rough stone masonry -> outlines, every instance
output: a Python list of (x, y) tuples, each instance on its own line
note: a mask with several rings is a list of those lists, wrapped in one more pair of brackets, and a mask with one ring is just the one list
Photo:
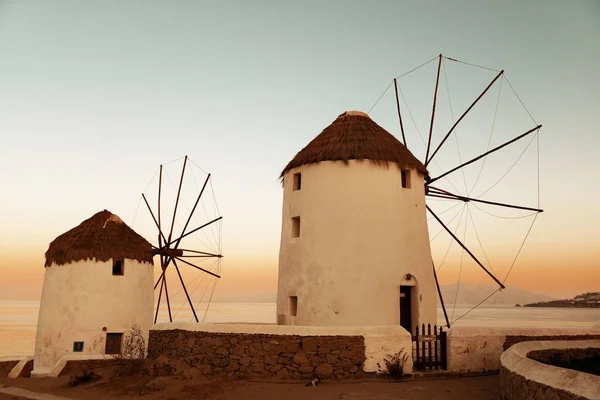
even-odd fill
[(150, 331), (148, 347), (148, 359), (152, 361), (151, 368), (156, 375), (182, 375), (195, 374), (288, 379), (296, 379), (311, 378), (315, 376), (345, 378), (363, 374), (362, 369), (365, 358), (365, 345), (363, 336), (308, 336), (202, 332), (178, 330), (166, 330), (162, 331)]

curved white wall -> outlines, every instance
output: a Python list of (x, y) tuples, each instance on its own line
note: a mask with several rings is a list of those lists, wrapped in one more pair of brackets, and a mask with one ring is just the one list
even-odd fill
[[(279, 267), (277, 307), (278, 323), (294, 325), (349, 325), (396, 325), (400, 324), (399, 285), (413, 286), (412, 324), (436, 323), (436, 293), (427, 225), (423, 176), (415, 170), (411, 170), (411, 189), (401, 188), (401, 170), (394, 164), (378, 166), (368, 161), (350, 161), (347, 166), (342, 162), (326, 162), (298, 167), (288, 172), (284, 179), (283, 215)], [(300, 216), (300, 237), (292, 238), (292, 218)], [(290, 316), (289, 296), (298, 296), (297, 317)], [(293, 174), (302, 173), (302, 190), (293, 191)], [(415, 276), (408, 282), (403, 279), (406, 273)]]
[[(112, 276), (112, 259), (107, 262), (83, 261), (62, 265), (53, 264), (45, 269), (44, 281), (39, 313), (36, 340), (33, 375), (45, 375), (65, 355), (96, 355), (105, 353), (105, 341), (107, 332), (128, 332), (133, 325), (139, 325), (145, 335), (145, 340), (152, 325), (153, 309), (153, 265), (149, 263), (141, 263), (134, 260), (124, 259), (124, 276)], [(73, 341), (84, 341), (84, 351), (73, 353)], [(103, 327), (108, 329), (104, 332)]]

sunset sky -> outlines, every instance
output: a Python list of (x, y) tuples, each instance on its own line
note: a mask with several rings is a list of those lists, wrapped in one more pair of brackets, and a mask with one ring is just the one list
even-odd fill
[[(596, 1), (428, 1), (416, 2), (318, 1), (0, 1), (0, 299), (40, 299), (45, 250), (52, 239), (105, 208), (113, 212), (150, 240), (138, 204), (159, 165), (187, 155), (210, 174), (223, 223), (223, 278), (217, 283), (216, 300), (256, 299), (275, 292), (281, 223), (282, 193), (279, 173), (296, 153), (345, 110), (369, 110), (393, 79), (439, 54), (506, 72), (506, 76), (541, 129), (539, 139), (540, 213), (506, 283), (536, 292), (562, 297), (600, 289), (599, 257), (600, 189), (595, 173), (600, 170), (600, 75), (600, 3)], [(492, 147), (535, 126), (506, 82), (493, 87), (474, 115), (460, 125), (461, 144), (450, 141), (438, 158), (442, 170), (485, 151), (497, 101), (500, 105)], [(533, 218), (499, 209), (496, 219), (470, 205), (461, 218), (461, 205), (444, 214), (451, 223), (482, 258), (479, 240), (499, 276), (505, 277)], [(523, 153), (523, 157), (500, 184), (482, 198), (537, 206), (537, 137), (528, 148), (525, 140), (488, 163), (478, 181), (479, 166), (465, 175), (453, 174), (452, 185), (468, 187), (477, 181), (473, 196), (493, 185)], [(444, 60), (448, 86), (440, 86), (434, 141), (439, 142), (457, 117), (495, 76), (495, 72)], [(420, 133), (427, 133), (437, 65), (435, 60), (399, 81)], [(470, 260), (460, 266), (460, 250), (453, 246), (439, 277), (445, 284), (456, 281), (460, 269), (463, 281), (492, 283)], [(370, 114), (375, 121), (400, 138), (392, 90), (388, 90)], [(406, 121), (409, 147), (421, 160), (425, 154), (416, 129)], [(442, 234), (432, 242), (434, 259), (439, 266), (450, 240)], [(169, 164), (171, 176), (177, 180), (181, 161)], [(430, 233), (433, 237), (441, 228), (430, 220)], [(441, 212), (452, 204), (432, 203)]]

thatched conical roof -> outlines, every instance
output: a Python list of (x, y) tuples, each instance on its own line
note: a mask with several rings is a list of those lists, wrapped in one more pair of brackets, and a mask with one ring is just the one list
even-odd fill
[(87, 259), (94, 259), (98, 261), (107, 261), (111, 259), (131, 259), (143, 262), (153, 263), (153, 257), (151, 244), (129, 227), (116, 215), (106, 210), (97, 213), (74, 228), (59, 236), (51, 242), (45, 255), (46, 259), (45, 266), (49, 267), (53, 263), (60, 265)]
[(367, 114), (357, 111), (347, 111), (339, 116), (291, 160), (281, 173), (281, 178), (290, 170), (299, 166), (327, 161), (342, 161), (346, 163), (350, 160), (368, 160), (380, 164), (395, 163), (402, 167), (410, 167), (415, 168), (424, 175), (428, 174), (424, 165), (399, 141), (391, 134), (372, 120)]

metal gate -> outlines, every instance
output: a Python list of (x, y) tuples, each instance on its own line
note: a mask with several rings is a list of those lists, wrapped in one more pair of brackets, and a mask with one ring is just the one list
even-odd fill
[(446, 332), (444, 332), (442, 327), (433, 326), (422, 324), (422, 327), (415, 327), (415, 333), (412, 337), (412, 345), (413, 365), (415, 370), (420, 371), (447, 369), (446, 344)]

